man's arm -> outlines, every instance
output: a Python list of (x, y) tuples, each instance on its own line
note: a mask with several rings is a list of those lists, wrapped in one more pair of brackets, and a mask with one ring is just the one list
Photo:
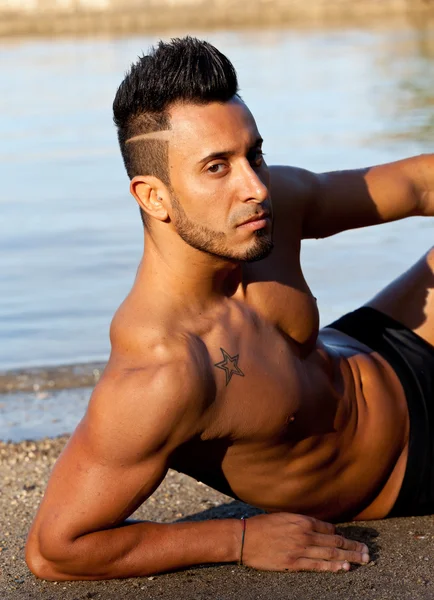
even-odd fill
[[(202, 522), (160, 524), (148, 522), (126, 524), (124, 520), (149, 497), (165, 476), (170, 455), (175, 448), (199, 432), (205, 405), (205, 377), (191, 364), (173, 364), (142, 371), (132, 371), (105, 375), (95, 390), (85, 417), (75, 432), (55, 466), (43, 501), (30, 531), (26, 549), (26, 560), (31, 571), (40, 578), (52, 580), (103, 579), (142, 576), (204, 563), (236, 562), (240, 557), (242, 524), (238, 519), (213, 520)], [(245, 564), (256, 568), (276, 570), (320, 570), (335, 571), (348, 569), (350, 562), (365, 563), (367, 549), (363, 544), (334, 535), (334, 526), (309, 517), (282, 513), (252, 517), (248, 521), (243, 557)]]
[[(297, 187), (301, 192), (296, 191), (296, 209), (301, 212), (303, 238), (323, 238), (345, 230), (380, 224), (412, 216), (434, 216), (434, 155), (423, 155), (391, 163), (363, 169), (340, 171), (317, 174), (299, 169), (296, 170)], [(279, 212), (285, 213), (284, 205), (288, 204), (289, 218), (294, 192), (294, 173), (291, 167), (270, 167), (273, 199), (276, 197)]]
[(85, 417), (75, 432), (54, 468), (45, 496), (30, 532), (26, 550), (26, 559), (31, 570), (43, 579), (103, 579), (146, 575), (205, 562), (235, 561), (241, 534), (240, 524), (232, 520), (185, 524), (123, 523), (126, 518), (148, 498), (164, 478), (170, 453), (181, 443), (197, 433), (203, 411), (202, 394), (204, 386), (186, 365), (166, 365), (141, 372), (134, 371), (108, 375), (95, 390)]

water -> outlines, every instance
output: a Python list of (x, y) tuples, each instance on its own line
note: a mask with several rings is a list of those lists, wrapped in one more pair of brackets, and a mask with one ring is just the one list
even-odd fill
[[(144, 36), (116, 39), (49, 40), (2, 42), (0, 51), (0, 369), (106, 359), (109, 351), (108, 330), (111, 317), (133, 282), (142, 247), (142, 229), (135, 204), (130, 195), (111, 119), (111, 101), (128, 65), (157, 38)], [(380, 30), (265, 30), (203, 34), (232, 59), (239, 73), (241, 93), (255, 115), (264, 140), (268, 163), (292, 164), (319, 171), (364, 166), (432, 150), (434, 129), (434, 34), (428, 31), (406, 28)], [(422, 254), (433, 242), (433, 220), (410, 219), (404, 222), (343, 234), (328, 240), (304, 242), (302, 256), (305, 275), (319, 301), (323, 324), (360, 304)]]
[(52, 437), (72, 432), (85, 412), (91, 392), (89, 388), (73, 389), (27, 393), (21, 392), (4, 394), (0, 396), (0, 440), (16, 442), (27, 439), (37, 439), (47, 436)]

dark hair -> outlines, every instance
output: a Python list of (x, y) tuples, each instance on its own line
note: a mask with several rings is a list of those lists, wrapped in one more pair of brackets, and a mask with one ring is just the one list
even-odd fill
[(157, 47), (152, 47), (148, 55), (141, 56), (131, 67), (117, 91), (113, 104), (114, 121), (117, 127), (119, 144), (126, 170), (130, 179), (137, 175), (154, 175), (168, 185), (170, 184), (168, 168), (168, 143), (160, 140), (142, 140), (127, 144), (126, 141), (131, 137), (155, 131), (170, 129), (169, 108), (179, 102), (198, 104), (207, 104), (213, 102), (226, 102), (236, 95), (238, 90), (237, 75), (232, 63), (220, 52), (207, 42), (188, 36), (183, 38), (176, 38), (167, 43), (160, 41)]

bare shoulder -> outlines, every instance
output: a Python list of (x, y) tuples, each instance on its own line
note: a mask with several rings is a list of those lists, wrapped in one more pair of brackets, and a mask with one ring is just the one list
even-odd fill
[[(288, 227), (291, 226), (293, 233), (298, 239), (302, 239), (304, 221), (317, 192), (318, 186), (317, 174), (301, 168), (289, 166), (270, 166), (270, 186), (275, 222), (275, 233), (278, 239), (288, 239)], [(281, 229), (281, 235), (278, 234)]]
[(317, 175), (310, 171), (298, 167), (277, 165), (273, 165), (269, 167), (270, 177), (271, 191), (273, 199), (277, 199), (283, 202), (289, 203), (293, 206), (302, 203), (313, 195), (317, 187)]
[[(155, 448), (165, 447), (168, 453), (192, 436), (199, 433), (203, 415), (209, 402), (209, 393), (212, 388), (209, 381), (206, 357), (194, 338), (178, 339), (158, 339), (143, 331), (141, 335), (128, 337), (130, 343), (127, 347), (118, 344), (114, 350), (102, 378), (93, 392), (85, 419), (91, 426), (94, 440), (105, 441), (112, 447), (122, 445), (122, 438), (127, 434), (129, 451), (136, 456), (142, 446), (149, 453)], [(107, 448), (100, 448), (98, 453), (106, 454)]]

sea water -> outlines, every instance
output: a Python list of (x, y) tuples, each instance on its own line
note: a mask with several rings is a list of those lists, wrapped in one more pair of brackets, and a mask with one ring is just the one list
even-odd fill
[[(132, 285), (143, 247), (143, 232), (136, 204), (128, 191), (128, 182), (119, 152), (111, 109), (114, 94), (128, 66), (162, 35), (114, 38), (44, 39), (18, 39), (0, 42), (0, 370), (101, 360), (105, 360), (109, 352), (108, 329), (112, 315)], [(362, 167), (434, 150), (434, 33), (428, 29), (379, 27), (371, 29), (288, 29), (198, 32), (230, 57), (238, 72), (242, 96), (256, 117), (268, 164), (289, 164), (319, 171)], [(361, 304), (411, 264), (433, 243), (434, 219), (414, 218), (399, 222), (345, 233), (328, 239), (302, 242), (302, 264), (306, 278), (319, 302), (322, 325)]]

